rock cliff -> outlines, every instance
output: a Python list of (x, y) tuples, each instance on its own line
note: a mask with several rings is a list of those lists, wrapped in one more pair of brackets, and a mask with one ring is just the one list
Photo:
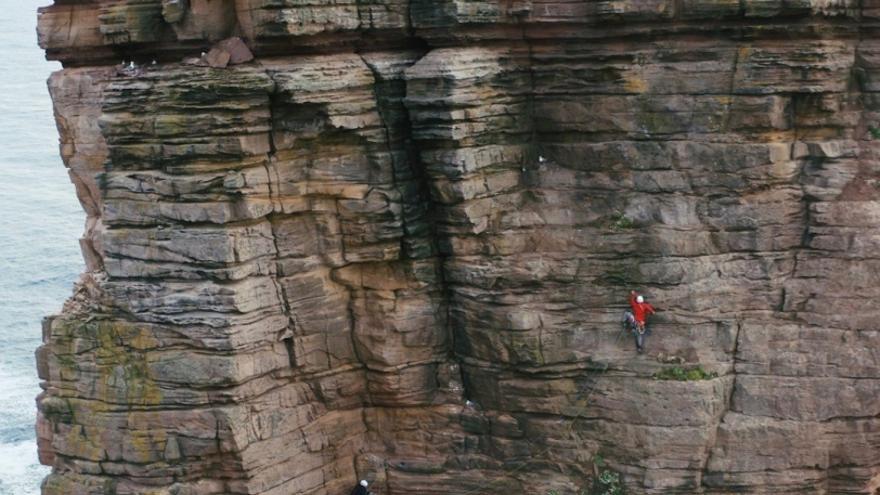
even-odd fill
[[(61, 314), (46, 319), (37, 365), (43, 382), (37, 427), (42, 462), (54, 468), (42, 487), (45, 494), (342, 494), (363, 477), (378, 494), (582, 493), (600, 470), (618, 474), (629, 493), (861, 494), (880, 469), (880, 117), (880, 0), (57, 0), (39, 12), (39, 42), (64, 68), (49, 79), (64, 159), (88, 219), (81, 243), (88, 269)], [(631, 288), (641, 289), (659, 309), (644, 356), (620, 330), (620, 316)], [(663, 371), (698, 368), (701, 380), (663, 380)]]

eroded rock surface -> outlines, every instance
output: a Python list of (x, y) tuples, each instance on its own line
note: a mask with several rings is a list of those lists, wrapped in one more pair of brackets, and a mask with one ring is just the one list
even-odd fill
[[(39, 40), (49, 56), (66, 66), (50, 78), (64, 160), (89, 219), (81, 242), (88, 269), (62, 314), (47, 319), (37, 361), (45, 390), (38, 399), (40, 459), (52, 467), (43, 494), (338, 494), (365, 477), (379, 494), (578, 493), (590, 485), (597, 453), (621, 476), (630, 493), (863, 493), (880, 470), (880, 150), (880, 2), (873, 0), (633, 0), (593, 1), (399, 0), (279, 1), (257, 0), (60, 0), (40, 12)], [(629, 290), (641, 288), (660, 309), (646, 355), (638, 356), (618, 324)], [(678, 382), (652, 378), (673, 362), (714, 372), (707, 380)]]

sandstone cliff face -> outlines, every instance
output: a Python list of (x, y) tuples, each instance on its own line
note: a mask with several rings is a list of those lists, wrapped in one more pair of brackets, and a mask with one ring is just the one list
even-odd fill
[[(39, 43), (66, 67), (50, 78), (63, 157), (89, 220), (81, 244), (89, 268), (61, 315), (47, 319), (38, 361), (45, 390), (38, 399), (41, 460), (52, 467), (43, 494), (338, 494), (365, 477), (379, 494), (578, 493), (589, 486), (597, 453), (620, 474), (630, 493), (862, 493), (880, 466), (880, 145), (871, 132), (880, 122), (880, 1), (872, 0), (188, 0), (58, 0), (40, 11)], [(629, 338), (619, 339), (619, 316), (634, 286), (660, 307), (646, 355), (636, 355)], [(189, 60), (229, 36), (242, 36), (257, 58), (217, 69)], [(714, 379), (678, 382), (653, 379), (671, 360), (717, 373)]]

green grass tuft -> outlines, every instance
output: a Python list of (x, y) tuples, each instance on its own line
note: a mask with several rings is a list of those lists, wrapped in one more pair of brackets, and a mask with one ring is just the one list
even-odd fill
[(625, 230), (632, 229), (636, 227), (634, 220), (628, 217), (622, 212), (619, 212), (610, 218), (610, 228), (614, 230)]
[(625, 491), (622, 482), (620, 473), (614, 471), (606, 467), (603, 456), (596, 454), (593, 460), (594, 472), (599, 474), (594, 480), (589, 491), (584, 493), (584, 495), (625, 495)]
[(707, 372), (699, 366), (686, 368), (678, 366), (674, 366), (659, 371), (652, 376), (656, 380), (687, 381), (696, 381), (713, 379), (718, 377), (717, 372)]

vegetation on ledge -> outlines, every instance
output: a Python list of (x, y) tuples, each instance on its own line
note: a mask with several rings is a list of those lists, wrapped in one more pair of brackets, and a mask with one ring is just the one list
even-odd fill
[[(579, 495), (627, 495), (623, 485), (620, 473), (607, 468), (603, 457), (599, 455), (595, 455), (593, 462), (593, 467), (594, 477), (590, 488), (582, 490)], [(559, 491), (551, 490), (546, 495), (559, 495)]]
[(674, 366), (654, 373), (653, 379), (658, 380), (689, 381), (709, 380), (718, 377), (717, 372), (708, 372), (699, 366), (693, 367), (686, 367)]

